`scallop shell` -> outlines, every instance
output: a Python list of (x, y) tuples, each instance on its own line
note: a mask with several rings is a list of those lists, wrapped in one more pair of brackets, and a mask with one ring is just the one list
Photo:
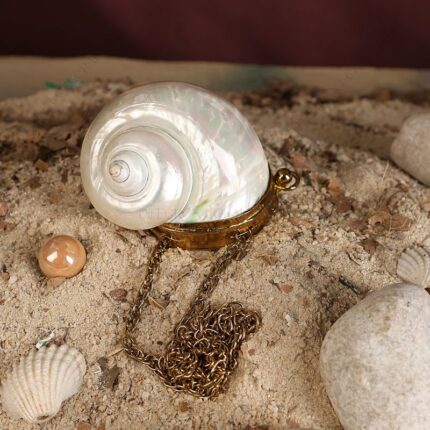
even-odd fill
[(205, 90), (192, 85), (176, 82), (148, 83), (120, 95), (102, 110), (90, 126), (83, 143), (81, 154), (81, 173), (83, 186), (92, 204), (101, 215), (118, 225), (131, 229), (148, 229), (167, 223), (193, 223), (226, 219), (240, 214), (251, 208), (266, 191), (269, 179), (268, 163), (258, 137), (247, 120), (232, 104)]
[(427, 251), (419, 246), (414, 248), (408, 249), (403, 252), (399, 259), (397, 269), (397, 273), (400, 278), (406, 282), (420, 286), (427, 287), (430, 281), (430, 257)]
[(37, 351), (33, 350), (16, 365), (2, 383), (0, 390), (0, 396), (3, 407), (11, 418), (22, 418), (33, 423), (42, 423), (48, 421), (58, 413), (63, 401), (77, 393), (82, 383), (86, 368), (84, 357), (79, 351), (66, 345), (58, 347), (53, 345), (48, 348), (44, 347)]

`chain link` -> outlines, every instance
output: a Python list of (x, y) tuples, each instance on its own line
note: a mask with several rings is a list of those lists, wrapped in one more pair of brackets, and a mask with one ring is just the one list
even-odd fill
[(123, 343), (126, 353), (135, 360), (143, 363), (155, 372), (169, 388), (203, 398), (213, 398), (225, 391), (229, 376), (237, 366), (241, 344), (251, 334), (257, 331), (261, 323), (261, 319), (257, 312), (247, 310), (239, 303), (233, 302), (221, 307), (213, 307), (208, 302), (223, 273), (232, 261), (245, 256), (253, 234), (249, 231), (244, 233), (237, 234), (235, 242), (227, 246), (222, 255), (216, 260), (209, 273), (202, 282), (186, 314), (175, 328), (173, 338), (167, 346), (164, 354), (158, 357), (145, 352), (138, 344), (136, 338), (136, 331), (143, 309), (152, 290), (155, 275), (159, 270), (162, 256), (170, 246), (168, 238), (161, 239), (154, 249), (149, 259), (145, 278), (139, 290), (137, 298), (126, 321), (126, 328)]

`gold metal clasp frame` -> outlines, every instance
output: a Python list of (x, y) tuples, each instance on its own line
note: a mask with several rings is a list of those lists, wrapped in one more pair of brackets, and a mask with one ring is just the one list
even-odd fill
[(151, 230), (159, 239), (168, 239), (171, 247), (179, 247), (185, 249), (213, 249), (220, 248), (235, 241), (238, 235), (249, 232), (253, 235), (257, 233), (261, 230), (278, 206), (278, 193), (282, 191), (287, 191), (294, 190), (298, 186), (300, 179), (299, 175), (286, 168), (281, 168), (273, 177), (270, 173), (269, 183), (266, 191), (259, 201), (251, 208), (242, 214), (228, 219), (216, 221), (197, 223), (188, 223), (184, 224), (172, 223), (164, 224)]

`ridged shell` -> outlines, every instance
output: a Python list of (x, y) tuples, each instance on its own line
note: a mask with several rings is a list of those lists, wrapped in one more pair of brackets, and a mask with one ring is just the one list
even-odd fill
[(401, 279), (409, 283), (424, 287), (427, 287), (430, 281), (430, 257), (427, 251), (420, 247), (415, 247), (404, 251), (400, 257), (398, 262), (397, 273)]
[(58, 347), (53, 345), (48, 348), (44, 347), (37, 351), (33, 350), (17, 364), (13, 368), (2, 383), (0, 390), (1, 401), (4, 409), (12, 419), (22, 418), (33, 423), (42, 423), (48, 421), (58, 413), (63, 401), (77, 393), (82, 383), (86, 369), (86, 365), (83, 355), (77, 350), (66, 345)]

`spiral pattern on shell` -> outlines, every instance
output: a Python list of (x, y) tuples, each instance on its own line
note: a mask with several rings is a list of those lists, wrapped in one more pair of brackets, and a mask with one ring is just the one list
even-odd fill
[(167, 222), (188, 223), (218, 220), (233, 217), (247, 210), (255, 204), (267, 188), (269, 176), (268, 164), (258, 137), (248, 122), (232, 104), (202, 89), (185, 83), (166, 82), (144, 85), (133, 89), (123, 94), (102, 110), (89, 128), (83, 144), (81, 159), (81, 172), (84, 189), (93, 205), (104, 217), (121, 226), (132, 229), (142, 229), (151, 228)]

